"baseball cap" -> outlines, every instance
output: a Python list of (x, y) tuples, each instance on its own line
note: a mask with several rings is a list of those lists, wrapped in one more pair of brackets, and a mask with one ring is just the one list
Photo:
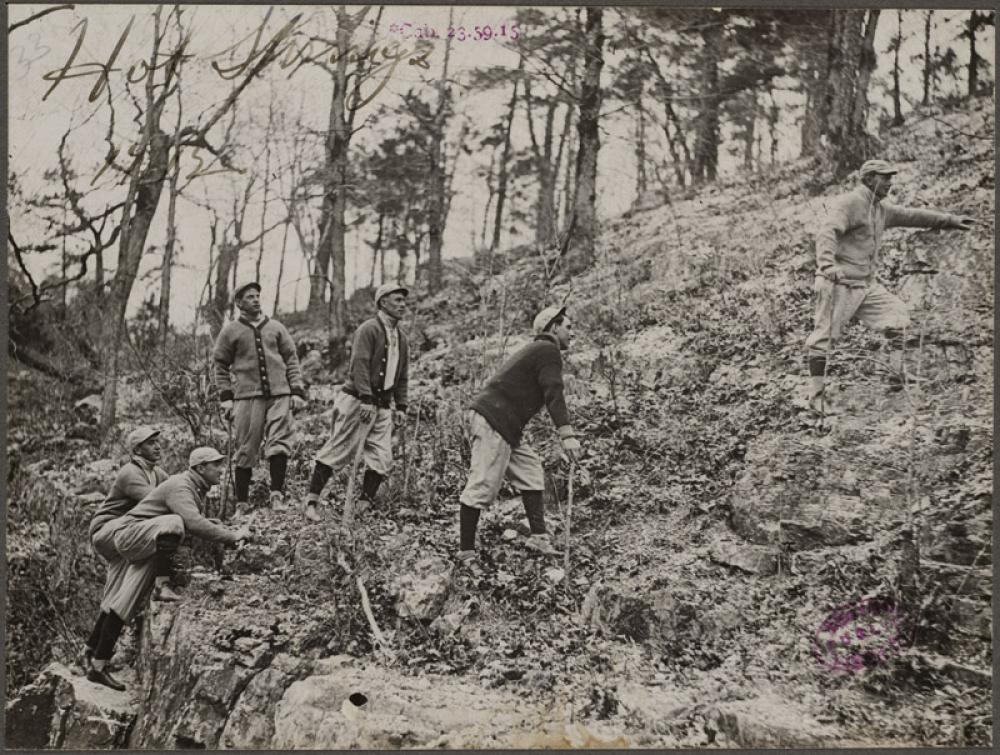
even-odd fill
[(544, 332), (545, 328), (566, 311), (566, 306), (551, 306), (544, 309), (534, 318), (533, 325), (533, 329), (536, 334)]
[(137, 447), (151, 438), (160, 434), (159, 430), (150, 426), (139, 426), (129, 433), (126, 439), (127, 451), (132, 452)]
[(225, 456), (212, 447), (198, 447), (191, 452), (189, 456), (188, 467), (192, 468), (204, 463), (218, 461), (226, 458)]
[(861, 167), (859, 172), (861, 177), (871, 174), (897, 174), (899, 171), (886, 161), (878, 159), (873, 159), (865, 162)]
[(235, 289), (234, 294), (234, 300), (238, 301), (247, 288), (255, 288), (259, 293), (262, 289), (260, 284), (255, 280), (249, 280), (244, 282)]
[(377, 288), (374, 296), (374, 300), (376, 304), (385, 296), (398, 291), (403, 293), (404, 297), (408, 295), (408, 289), (402, 285), (391, 283), (384, 283)]

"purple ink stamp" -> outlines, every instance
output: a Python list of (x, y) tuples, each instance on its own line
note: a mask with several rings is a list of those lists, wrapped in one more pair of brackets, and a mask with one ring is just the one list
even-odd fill
[(812, 637), (812, 654), (819, 664), (830, 672), (862, 672), (872, 669), (897, 653), (900, 648), (900, 637), (898, 617), (892, 601), (886, 598), (867, 598), (855, 603), (845, 604), (832, 610)]

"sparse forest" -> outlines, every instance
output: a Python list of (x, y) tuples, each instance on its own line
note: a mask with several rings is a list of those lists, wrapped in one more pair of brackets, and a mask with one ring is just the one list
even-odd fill
[[(11, 6), (8, 30), (6, 642), (7, 741), (21, 748), (382, 748), (991, 746), (994, 270), (994, 11), (981, 10), (400, 6), (184, 6)], [(213, 345), (245, 281), (259, 281), (263, 314), (284, 324), (294, 340), (308, 395), (288, 465), (288, 511), (269, 508), (262, 460), (243, 521), (256, 535), (238, 551), (184, 541), (179, 603), (151, 602), (124, 634), (113, 665), (129, 687), (123, 694), (86, 682), (78, 667), (105, 579), (86, 531), (127, 455), (123, 438), (139, 424), (159, 429), (166, 472), (181, 472), (198, 445), (234, 453), (213, 370)], [(529, 341), (533, 317), (551, 304), (566, 305), (575, 333), (563, 360), (566, 401), (583, 449), (571, 465), (543, 408), (525, 431), (545, 463), (545, 509), (559, 558), (529, 554), (519, 544), (528, 532), (517, 490), (506, 485), (480, 524), (483, 573), (457, 571), (458, 501), (471, 464), (464, 408), (508, 357)], [(823, 376), (845, 411), (835, 419), (810, 415), (805, 341), (813, 327), (816, 233), (836, 197), (857, 186), (859, 167), (875, 158), (896, 166), (891, 202), (973, 218), (971, 231), (885, 229), (876, 275), (908, 308), (902, 391), (886, 391), (893, 369), (886, 337), (850, 324)], [(314, 456), (329, 436), (356, 329), (373, 314), (376, 287), (391, 281), (408, 287), (409, 401), (392, 437), (394, 466), (378, 497), (343, 528), (340, 511), (357, 486), (339, 470), (322, 501), (320, 523), (301, 514)], [(208, 496), (204, 515), (234, 522), (232, 467)]]

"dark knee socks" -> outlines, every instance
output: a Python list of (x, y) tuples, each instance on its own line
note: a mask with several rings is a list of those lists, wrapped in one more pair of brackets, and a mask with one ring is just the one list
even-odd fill
[(94, 659), (107, 661), (112, 657), (117, 642), (124, 626), (123, 620), (113, 611), (109, 611), (105, 615), (99, 638), (94, 653)]
[(546, 530), (544, 519), (544, 514), (543, 491), (522, 491), (522, 499), (524, 507), (529, 523), (531, 534), (544, 534)]
[(309, 485), (309, 493), (318, 496), (322, 491), (324, 487), (332, 475), (333, 471), (331, 467), (317, 461), (314, 465)]
[(827, 363), (827, 356), (811, 356), (808, 358), (809, 374), (814, 377), (820, 377), (826, 375)]
[(370, 502), (374, 502), (374, 498), (384, 478), (384, 476), (370, 469), (366, 469), (365, 472), (362, 485), (362, 497)]
[(461, 550), (474, 550), (476, 532), (481, 510), (462, 504), (460, 510), (460, 546)]
[(238, 502), (248, 502), (249, 496), (249, 491), (252, 478), (252, 469), (244, 467), (236, 467), (234, 471), (235, 493), (235, 500)]
[(92, 655), (95, 650), (99, 642), (104, 624), (107, 616), (107, 612), (102, 611), (99, 616), (92, 632), (86, 642), (86, 645)]
[(268, 458), (271, 482), (270, 487), (271, 491), (284, 491), (288, 457), (284, 454), (276, 454)]
[(177, 570), (174, 557), (182, 539), (181, 535), (169, 534), (162, 534), (156, 537), (155, 577), (174, 577)]

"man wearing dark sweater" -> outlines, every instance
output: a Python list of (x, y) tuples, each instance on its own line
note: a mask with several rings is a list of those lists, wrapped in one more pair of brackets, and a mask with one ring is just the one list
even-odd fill
[(408, 288), (392, 283), (384, 283), (375, 292), (376, 315), (359, 325), (354, 337), (348, 375), (341, 392), (335, 400), (331, 436), (316, 455), (304, 509), (304, 516), (313, 523), (322, 520), (317, 507), (322, 490), (337, 468), (341, 468), (353, 458), (359, 443), (363, 443), (363, 452), (366, 466), (362, 487), (362, 499), (372, 502), (381, 483), (389, 473), (392, 463), (391, 439), (393, 426), (392, 404), (400, 414), (406, 412), (408, 383), (408, 341), (398, 322), (406, 315)]
[(294, 445), (295, 433), (293, 412), (306, 405), (305, 388), (294, 342), (284, 325), (262, 314), (259, 283), (250, 280), (235, 290), (235, 300), (241, 316), (224, 325), (217, 337), (213, 353), (215, 382), (226, 419), (231, 420), (235, 446), (233, 455), (236, 509), (239, 514), (247, 509), (253, 469), (258, 461), (262, 443), (270, 474), (270, 506), (279, 510), (284, 507), (284, 490), (288, 458)]
[(546, 531), (543, 506), (544, 472), (541, 459), (531, 447), (520, 442), (524, 427), (544, 404), (559, 433), (564, 451), (571, 460), (576, 460), (581, 447), (570, 421), (563, 392), (561, 351), (567, 350), (571, 339), (570, 326), (564, 307), (548, 307), (533, 320), (535, 339), (507, 360), (471, 403), (467, 418), (472, 436), (472, 453), (470, 475), (461, 497), (459, 562), (470, 563), (475, 559), (475, 536), (481, 510), (490, 506), (495, 499), (505, 474), (520, 492), (531, 531), (526, 546), (549, 556), (557, 553)]

